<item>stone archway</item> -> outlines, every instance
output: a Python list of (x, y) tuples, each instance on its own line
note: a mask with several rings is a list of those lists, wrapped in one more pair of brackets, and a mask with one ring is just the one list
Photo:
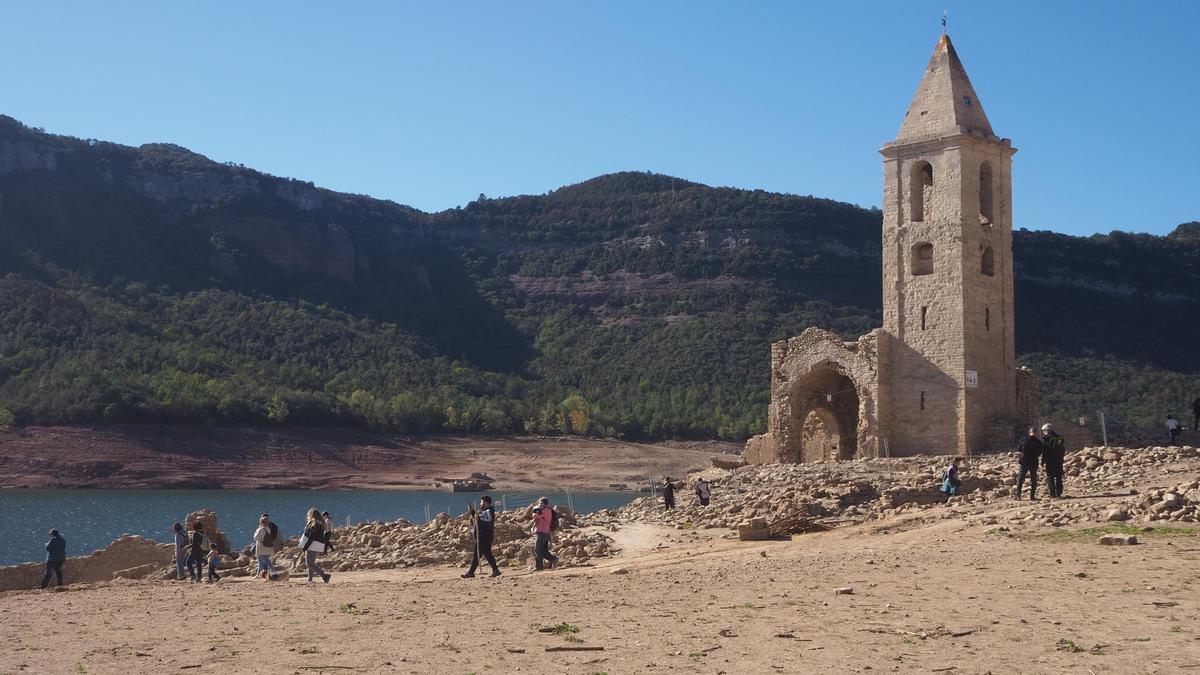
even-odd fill
[(812, 409), (804, 420), (802, 428), (802, 446), (800, 460), (804, 462), (826, 461), (839, 456), (840, 434), (840, 427), (835, 416), (827, 408), (822, 407)]
[(859, 397), (857, 387), (836, 362), (824, 362), (817, 365), (806, 374), (793, 381), (788, 393), (790, 414), (789, 427), (794, 431), (790, 436), (790, 443), (784, 454), (785, 461), (800, 462), (851, 459), (856, 456), (858, 448)]
[[(855, 342), (843, 342), (836, 334), (810, 327), (799, 336), (772, 344), (771, 403), (769, 407), (767, 433), (749, 439), (743, 455), (749, 463), (796, 462), (811, 461), (817, 458), (848, 459), (880, 456), (878, 399), (879, 395), (878, 365), (880, 352), (879, 329), (861, 337)], [(836, 443), (828, 441), (817, 451), (816, 431), (836, 438)], [(809, 433), (810, 447), (805, 451), (805, 422), (815, 433)]]

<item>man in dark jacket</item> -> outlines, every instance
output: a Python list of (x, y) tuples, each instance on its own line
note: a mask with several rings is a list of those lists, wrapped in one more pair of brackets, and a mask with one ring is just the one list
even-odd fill
[(51, 529), (50, 538), (45, 547), (47, 557), (44, 575), (41, 584), (41, 589), (47, 589), (52, 573), (57, 576), (57, 585), (61, 587), (63, 583), (63, 568), (66, 558), (66, 542), (57, 529)]
[(495, 519), (495, 510), (490, 496), (483, 496), (480, 501), (480, 508), (477, 514), (472, 504), (469, 513), (473, 520), (473, 528), (475, 535), (475, 547), (468, 572), (462, 575), (463, 578), (471, 578), (475, 576), (475, 572), (479, 565), (481, 556), (487, 560), (492, 570), (492, 577), (500, 576), (500, 572), (491, 549), (493, 544)]
[(1065, 456), (1065, 439), (1054, 431), (1051, 423), (1045, 423), (1042, 428), (1043, 436), (1042, 440), (1043, 448), (1042, 460), (1051, 497), (1061, 499), (1063, 490), (1063, 468)]
[(1037, 436), (1037, 429), (1031, 426), (1028, 430), (1028, 435), (1019, 442), (1017, 448), (1021, 455), (1019, 472), (1016, 485), (1016, 498), (1020, 501), (1024, 479), (1027, 473), (1030, 478), (1030, 501), (1036, 500), (1037, 472), (1037, 466), (1044, 448), (1043, 444)]
[(203, 522), (197, 521), (192, 524), (192, 531), (189, 538), (188, 555), (185, 564), (192, 582), (203, 582), (205, 561), (209, 551), (209, 545), (203, 529)]
[(675, 504), (675, 488), (673, 482), (669, 480), (664, 482), (663, 491), (664, 507), (669, 510), (674, 508)]

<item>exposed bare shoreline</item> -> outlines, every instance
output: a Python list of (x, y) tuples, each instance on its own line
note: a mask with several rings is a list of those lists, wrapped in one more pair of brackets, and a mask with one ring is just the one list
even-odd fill
[(497, 490), (552, 489), (611, 490), (614, 483), (635, 488), (650, 477), (677, 476), (709, 465), (710, 456), (737, 448), (733, 443), (705, 442), (648, 444), (572, 437), (396, 437), (342, 429), (307, 428), (282, 430), (131, 425), (106, 425), (87, 427), (32, 427), (0, 434), (0, 488), (89, 488), (122, 489), (181, 488), (244, 489), (357, 489), (434, 490), (441, 479), (466, 477), (475, 472), (490, 475)]

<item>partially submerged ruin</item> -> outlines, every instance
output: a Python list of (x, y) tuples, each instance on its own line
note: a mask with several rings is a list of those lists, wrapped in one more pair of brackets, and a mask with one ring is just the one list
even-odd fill
[(923, 453), (957, 454), (1011, 445), (1025, 424), (1037, 420), (1040, 413), (1036, 378), (1015, 365), (1011, 201), (1011, 140), (996, 136), (948, 35), (939, 40), (896, 139), (884, 146), (883, 253), (883, 326), (849, 343), (833, 333), (815, 327), (771, 347), (771, 396), (767, 433), (750, 439), (744, 455), (750, 463), (796, 462)]

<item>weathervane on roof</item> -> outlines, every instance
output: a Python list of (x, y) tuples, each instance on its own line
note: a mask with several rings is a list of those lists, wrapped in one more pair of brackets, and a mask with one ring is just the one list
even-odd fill
[(941, 20), (941, 24), (943, 29), (943, 35), (947, 35), (947, 27), (948, 9), (945, 9)]

